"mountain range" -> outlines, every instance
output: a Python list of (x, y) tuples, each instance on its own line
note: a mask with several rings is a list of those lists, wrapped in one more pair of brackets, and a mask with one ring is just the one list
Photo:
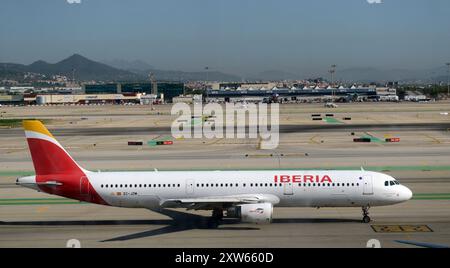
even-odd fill
[[(64, 75), (71, 79), (74, 74), (76, 80), (83, 81), (88, 81), (92, 80), (101, 81), (141, 81), (148, 80), (149, 73), (153, 73), (157, 80), (162, 81), (229, 81), (238, 82), (244, 79), (238, 76), (217, 71), (206, 71), (190, 72), (174, 70), (161, 70), (154, 67), (143, 61), (138, 60), (132, 61), (122, 60), (118, 59), (109, 61), (105, 60), (103, 63), (91, 60), (78, 54), (75, 54), (67, 58), (56, 63), (49, 63), (42, 60), (37, 61), (29, 65), (10, 63), (0, 63), (0, 79), (17, 79), (21, 77), (26, 73), (36, 73), (48, 76), (57, 75)], [(335, 77), (335, 81), (352, 82), (382, 82), (393, 81), (423, 83), (429, 83), (447, 81), (447, 70), (446, 66), (442, 66), (435, 68), (420, 70), (396, 69), (388, 70), (366, 67), (352, 68), (337, 70)], [(247, 80), (254, 81), (258, 80), (265, 81), (273, 81), (301, 79), (307, 78), (288, 72), (277, 70), (269, 70), (253, 75), (248, 75)]]
[(47, 76), (58, 75), (63, 75), (72, 78), (75, 74), (75, 79), (84, 81), (91, 80), (109, 81), (110, 80), (118, 81), (123, 80), (136, 80), (140, 79), (139, 75), (128, 71), (118, 69), (86, 58), (78, 54), (75, 54), (63, 60), (53, 64), (40, 60), (28, 65), (5, 63), (0, 63), (0, 69), (17, 72), (26, 72), (43, 74)]
[(203, 80), (207, 79), (211, 81), (239, 81), (240, 77), (215, 71), (211, 72), (191, 72), (158, 70), (142, 61), (136, 61), (130, 62), (122, 60), (116, 60), (112, 61), (107, 64), (91, 60), (78, 54), (75, 54), (65, 59), (53, 64), (40, 60), (28, 65), (12, 63), (0, 63), (0, 79), (16, 79), (26, 73), (36, 73), (48, 76), (59, 75), (64, 75), (71, 79), (74, 75), (76, 80), (85, 81), (95, 80), (98, 81), (141, 81), (148, 80), (148, 74), (153, 73), (157, 80), (175, 81), (198, 80)]

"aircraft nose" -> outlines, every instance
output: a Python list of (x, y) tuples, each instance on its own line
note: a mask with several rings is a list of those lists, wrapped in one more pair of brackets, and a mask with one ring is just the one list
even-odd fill
[(402, 186), (401, 195), (402, 199), (405, 201), (409, 200), (411, 199), (413, 195), (412, 191), (408, 188), (404, 186)]

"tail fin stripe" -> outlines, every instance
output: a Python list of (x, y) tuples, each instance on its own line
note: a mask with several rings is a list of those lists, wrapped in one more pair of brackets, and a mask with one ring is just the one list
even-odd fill
[(53, 143), (56, 145), (57, 145), (62, 148), (62, 147), (57, 140), (52, 137), (49, 136), (40, 132), (30, 131), (25, 131), (26, 138), (28, 139), (32, 138), (45, 140)]
[(37, 120), (24, 120), (23, 122), (23, 126), (26, 132), (27, 131), (31, 131), (43, 134), (54, 139), (54, 137), (53, 136), (41, 122)]

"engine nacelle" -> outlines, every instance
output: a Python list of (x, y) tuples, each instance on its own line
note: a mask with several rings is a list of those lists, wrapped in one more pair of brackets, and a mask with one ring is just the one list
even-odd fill
[(272, 219), (273, 209), (273, 205), (270, 203), (256, 203), (254, 204), (245, 204), (236, 206), (228, 209), (227, 212), (227, 217), (231, 217), (240, 218), (242, 222), (247, 223), (271, 223)]

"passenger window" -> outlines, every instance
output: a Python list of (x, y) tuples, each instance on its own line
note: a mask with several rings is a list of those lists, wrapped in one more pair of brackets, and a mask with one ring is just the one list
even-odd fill
[(238, 183), (236, 183), (235, 186), (238, 187)]
[(318, 186), (321, 186), (320, 182), (319, 184), (318, 182)]

